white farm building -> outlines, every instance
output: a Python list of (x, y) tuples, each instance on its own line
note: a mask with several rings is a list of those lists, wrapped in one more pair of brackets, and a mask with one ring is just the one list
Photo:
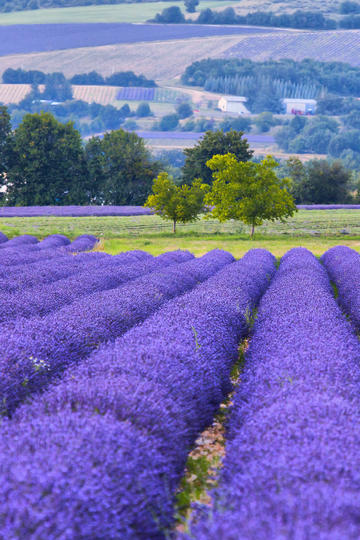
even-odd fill
[(288, 98), (284, 98), (282, 101), (284, 105), (287, 114), (304, 114), (302, 115), (310, 114), (314, 114), (316, 110), (317, 101), (313, 99)]
[(247, 98), (242, 96), (222, 96), (218, 102), (218, 107), (221, 111), (226, 112), (241, 114), (249, 114), (249, 110), (247, 109), (245, 105)]

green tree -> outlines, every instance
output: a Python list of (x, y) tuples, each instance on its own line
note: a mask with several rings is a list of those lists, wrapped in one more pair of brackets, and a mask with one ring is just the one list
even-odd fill
[(278, 220), (284, 222), (286, 218), (293, 215), (296, 209), (293, 198), (288, 191), (290, 183), (288, 178), (279, 179), (274, 170), (278, 165), (272, 156), (268, 156), (259, 163), (239, 161), (234, 154), (229, 153), (225, 155), (215, 155), (207, 164), (213, 172), (214, 180), (211, 191), (205, 195), (205, 203), (213, 208), (208, 215), (223, 221), (230, 219), (240, 220), (251, 226), (251, 237), (253, 236), (255, 227), (260, 225), (267, 220), (273, 221)]
[(135, 113), (137, 117), (147, 117), (152, 115), (152, 112), (148, 103), (146, 102), (141, 102), (138, 106)]
[(199, 1), (200, 0), (184, 0), (184, 4), (187, 12), (192, 13), (194, 13), (196, 10), (197, 5), (198, 7)]
[(190, 104), (185, 102), (181, 103), (175, 108), (180, 119), (184, 119), (189, 117), (193, 115), (193, 110)]
[(11, 135), (11, 129), (10, 116), (6, 106), (0, 105), (0, 186), (4, 185), (8, 168), (9, 156), (11, 145), (12, 138)]
[(205, 211), (204, 200), (204, 196), (208, 189), (208, 186), (203, 184), (200, 179), (195, 179), (191, 186), (187, 185), (177, 186), (172, 178), (166, 172), (162, 172), (154, 180), (152, 188), (153, 193), (147, 199), (145, 206), (152, 208), (156, 214), (166, 220), (171, 220), (173, 223), (173, 232), (176, 233), (176, 226), (178, 222), (183, 223), (192, 222), (199, 219), (199, 214)]
[(351, 201), (349, 190), (352, 177), (351, 171), (347, 170), (340, 161), (335, 161), (331, 164), (325, 160), (311, 160), (306, 166), (306, 176), (300, 186), (301, 203), (310, 204), (343, 204)]
[(61, 72), (56, 72), (47, 75), (46, 80), (44, 92), (41, 94), (44, 99), (54, 100), (60, 102), (72, 99), (72, 88), (70, 83)]
[(59, 123), (49, 112), (39, 114), (26, 114), (13, 135), (10, 160), (5, 184), (7, 188), (6, 200), (7, 204), (20, 205), (48, 205), (81, 204), (88, 202), (88, 196), (86, 183), (87, 179), (83, 148), (80, 135), (71, 122), (65, 124)]
[(160, 130), (164, 131), (168, 131), (172, 130), (176, 128), (179, 122), (179, 116), (176, 114), (170, 114), (162, 117), (159, 123), (159, 126)]
[(210, 168), (208, 168), (207, 163), (214, 155), (230, 153), (234, 154), (239, 161), (247, 161), (253, 156), (253, 151), (249, 149), (248, 141), (243, 137), (243, 132), (239, 131), (231, 130), (225, 133), (221, 130), (215, 131), (207, 131), (203, 137), (194, 147), (184, 149), (184, 153), (186, 157), (185, 163), (182, 171), (184, 182), (189, 183), (195, 178), (200, 177), (206, 184), (211, 184), (213, 180), (212, 174)]
[(159, 171), (159, 163), (153, 160), (142, 139), (136, 134), (119, 129), (105, 134), (103, 138), (93, 137), (88, 141), (85, 148), (90, 184), (98, 202), (103, 204), (126, 205), (142, 205), (151, 191), (152, 180)]
[(185, 18), (183, 14), (178, 6), (171, 6), (167, 8), (164, 8), (162, 12), (157, 14), (156, 15), (153, 21), (153, 22), (160, 23), (181, 23), (185, 22)]

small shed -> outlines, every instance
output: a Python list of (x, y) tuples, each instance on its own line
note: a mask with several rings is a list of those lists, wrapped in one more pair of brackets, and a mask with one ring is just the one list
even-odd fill
[(286, 114), (291, 114), (310, 115), (314, 114), (316, 111), (317, 100), (312, 99), (288, 98), (285, 98), (282, 100), (285, 108)]
[(249, 110), (246, 108), (245, 103), (247, 102), (247, 98), (242, 96), (222, 96), (218, 102), (218, 107), (221, 111), (225, 112), (229, 112), (239, 114), (249, 114)]

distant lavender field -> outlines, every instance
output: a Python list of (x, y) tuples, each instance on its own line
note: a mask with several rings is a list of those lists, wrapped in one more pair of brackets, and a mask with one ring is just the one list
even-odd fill
[(360, 205), (347, 204), (343, 205), (339, 204), (315, 204), (313, 205), (297, 205), (298, 210), (299, 209), (308, 210), (329, 210), (348, 209), (353, 209), (360, 210)]
[[(121, 217), (143, 215), (152, 215), (153, 213), (150, 209), (139, 206), (32, 206), (30, 207), (0, 207), (0, 218), (21, 217), (37, 217), (46, 216), (69, 217), (93, 217), (116, 216)], [(354, 205), (350, 204), (346, 205), (318, 205), (296, 205), (299, 210), (324, 210), (353, 209), (360, 210), (360, 205)]]
[(152, 214), (151, 210), (138, 206), (32, 206), (28, 207), (0, 207), (0, 217), (27, 217), (50, 216), (66, 217), (107, 216), (126, 216), (147, 215)]
[[(212, 36), (254, 34), (259, 33), (259, 27), (227, 26), (219, 26), (172, 24), (162, 25), (148, 24), (109, 23), (81, 23), (77, 24), (44, 24), (0, 26), (0, 56), (14, 54), (49, 51), (85, 47), (92, 47), (122, 43), (131, 43), (164, 40), (183, 39)], [(281, 32), (280, 29), (261, 29), (261, 33)]]
[[(141, 131), (137, 130), (136, 133), (141, 137), (147, 139), (166, 139), (173, 140), (177, 139), (192, 140), (197, 140), (204, 136), (205, 132), (193, 132), (171, 131)], [(273, 136), (267, 135), (254, 135), (245, 133), (244, 137), (245, 136), (249, 143), (273, 143), (275, 140)]]

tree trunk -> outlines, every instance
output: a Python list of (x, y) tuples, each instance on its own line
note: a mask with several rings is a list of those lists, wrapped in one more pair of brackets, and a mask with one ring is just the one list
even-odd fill
[(173, 223), (173, 233), (176, 234), (176, 220), (174, 220)]
[(252, 239), (254, 235), (255, 225), (253, 222), (251, 229), (250, 239), (251, 237)]

